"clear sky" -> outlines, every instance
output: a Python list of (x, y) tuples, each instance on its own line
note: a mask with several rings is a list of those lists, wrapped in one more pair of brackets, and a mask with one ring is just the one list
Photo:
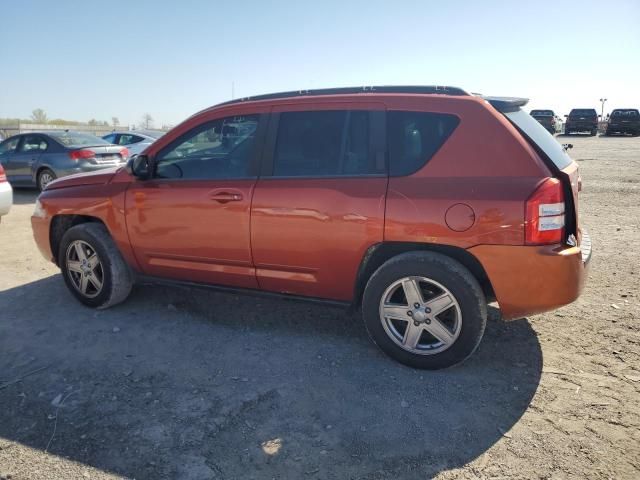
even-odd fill
[(472, 1), (438, 0), (352, 1), (164, 0), (146, 1), (118, 0), (0, 1), (0, 117), (29, 117), (32, 109), (43, 108), (50, 118), (109, 120), (116, 115), (122, 124), (138, 122), (145, 111), (152, 115), (156, 125), (177, 123), (198, 110), (231, 98), (233, 81), (236, 97), (286, 90), (343, 86), (404, 84), (451, 85), (486, 94), (530, 97), (530, 108), (551, 108), (564, 115), (572, 107), (600, 107), (599, 98), (608, 97), (605, 112), (616, 107), (640, 107), (640, 0), (554, 1)]

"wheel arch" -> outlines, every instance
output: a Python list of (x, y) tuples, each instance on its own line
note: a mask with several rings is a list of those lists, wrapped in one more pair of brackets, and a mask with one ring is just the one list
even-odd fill
[(56, 215), (52, 218), (49, 233), (49, 238), (51, 250), (55, 262), (59, 267), (58, 250), (59, 252), (60, 243), (65, 232), (72, 227), (84, 223), (101, 223), (108, 229), (106, 225), (100, 218), (86, 215), (70, 214), (59, 214), (61, 215)]
[(364, 254), (357, 273), (352, 304), (352, 308), (360, 308), (363, 294), (367, 283), (372, 274), (384, 263), (392, 257), (409, 252), (436, 252), (447, 256), (457, 261), (470, 271), (482, 288), (488, 301), (494, 301), (496, 297), (488, 275), (479, 260), (465, 249), (448, 245), (420, 243), (416, 242), (382, 242), (370, 246)]

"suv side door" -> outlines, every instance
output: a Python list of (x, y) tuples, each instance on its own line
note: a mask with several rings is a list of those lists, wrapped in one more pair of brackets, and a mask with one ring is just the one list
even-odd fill
[(273, 108), (263, 158), (261, 176), (255, 188), (251, 218), (251, 239), (253, 258), (260, 287), (264, 290), (343, 301), (352, 300), (359, 264), (370, 246), (383, 240), (385, 201), (387, 179), (384, 150), (384, 106), (380, 104), (352, 102), (342, 103), (280, 105)]
[(260, 150), (268, 115), (249, 114), (224, 117), (205, 122), (189, 130), (159, 150), (153, 157), (153, 176), (148, 180), (133, 180), (126, 194), (126, 221), (130, 241), (138, 263), (145, 275), (247, 288), (257, 288), (250, 247), (250, 207), (257, 176)]

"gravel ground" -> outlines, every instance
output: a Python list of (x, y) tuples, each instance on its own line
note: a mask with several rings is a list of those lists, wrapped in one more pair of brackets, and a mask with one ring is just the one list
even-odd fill
[(580, 212), (595, 244), (588, 288), (577, 302), (558, 311), (507, 323), (500, 322), (495, 309), (480, 350), (463, 366), (441, 372), (414, 371), (389, 360), (370, 343), (359, 318), (329, 307), (150, 285), (137, 287), (126, 304), (100, 313), (80, 306), (68, 293), (56, 269), (40, 257), (32, 240), (29, 219), (35, 198), (33, 191), (17, 191), (14, 208), (0, 226), (0, 479), (138, 478), (225, 479), (278, 478), (358, 479), (417, 478), (640, 478), (640, 328), (640, 138), (571, 137), (572, 153), (581, 166), (584, 183)]

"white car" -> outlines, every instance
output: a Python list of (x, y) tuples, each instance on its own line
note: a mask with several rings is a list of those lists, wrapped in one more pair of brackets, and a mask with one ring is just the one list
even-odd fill
[(0, 222), (2, 216), (7, 214), (12, 206), (13, 199), (13, 195), (12, 188), (8, 181), (2, 165), (0, 165)]
[(136, 154), (140, 154), (145, 149), (163, 135), (166, 132), (147, 130), (136, 130), (132, 131), (115, 131), (102, 137), (105, 140), (116, 145), (126, 146), (129, 152), (130, 157)]

